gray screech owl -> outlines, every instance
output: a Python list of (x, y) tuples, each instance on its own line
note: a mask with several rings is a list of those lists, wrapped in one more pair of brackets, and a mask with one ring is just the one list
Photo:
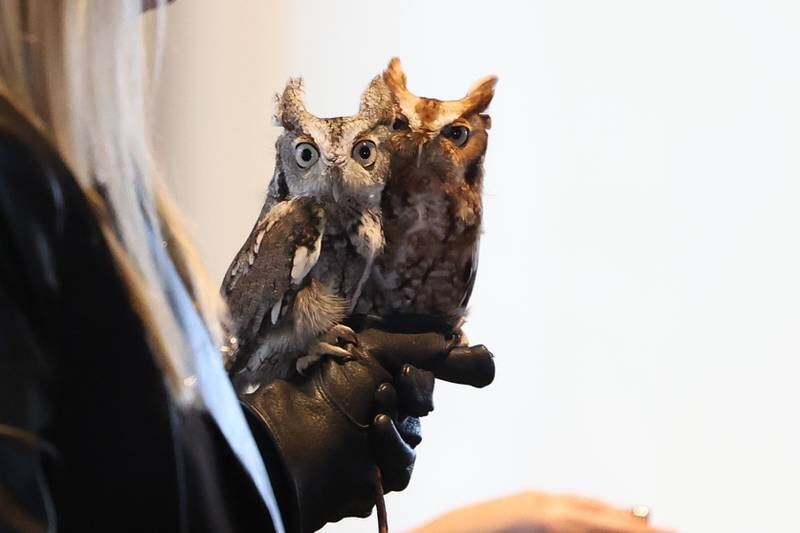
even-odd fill
[(377, 76), (363, 94), (358, 114), (348, 117), (318, 118), (307, 111), (302, 99), (302, 82), (298, 79), (290, 80), (278, 100), (277, 121), (284, 129), (276, 144), (276, 168), (261, 215), (225, 277), (222, 288), (232, 313), (231, 334), (238, 342), (228, 347), (230, 371), (239, 390), (303, 370), (324, 355), (349, 356), (347, 351), (335, 345), (334, 339), (349, 336), (353, 332), (338, 323), (353, 309), (374, 260), (384, 244), (380, 210), (381, 194), (390, 169), (390, 156), (387, 142), (393, 117), (393, 101), (383, 80)]
[(412, 314), (436, 317), (455, 329), (461, 325), (472, 290), (477, 269), (482, 215), (483, 164), (491, 121), (484, 112), (494, 96), (496, 77), (487, 77), (476, 83), (461, 100), (447, 101), (418, 97), (409, 92), (399, 60), (395, 57), (382, 75), (396, 103), (398, 113), (390, 140), (392, 155), (391, 175), (383, 192), (382, 212), (386, 244), (383, 252), (376, 260), (355, 312), (384, 316)]

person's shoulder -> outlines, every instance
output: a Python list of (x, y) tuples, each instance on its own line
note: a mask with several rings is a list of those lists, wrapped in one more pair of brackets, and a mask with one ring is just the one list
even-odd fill
[(49, 305), (57, 293), (64, 259), (70, 257), (70, 235), (80, 235), (83, 240), (91, 233), (86, 223), (76, 224), (75, 220), (88, 220), (87, 216), (75, 216), (87, 211), (81, 189), (59, 156), (42, 134), (7, 101), (0, 97), (0, 237), (0, 283), (12, 284), (16, 290), (25, 292), (24, 299), (41, 301), (43, 306)]
[(56, 152), (46, 140), (43, 135), (6, 100), (0, 97), (0, 216), (15, 225), (31, 217), (38, 217), (40, 222), (45, 222), (49, 225), (58, 224), (60, 215), (63, 211), (64, 191), (64, 184), (73, 181), (70, 174)]

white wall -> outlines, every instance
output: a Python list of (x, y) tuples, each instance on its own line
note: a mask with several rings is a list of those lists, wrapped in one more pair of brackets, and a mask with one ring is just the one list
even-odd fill
[[(423, 424), (426, 432), (410, 489), (387, 499), (395, 532), (457, 505), (529, 487), (589, 494), (626, 506), (641, 502), (653, 507), (655, 521), (691, 533), (800, 532), (797, 503), (800, 492), (799, 372), (800, 338), (800, 72), (800, 4), (795, 2), (687, 1), (398, 2), (314, 1), (279, 2), (182, 0), (173, 6), (164, 103), (162, 147), (180, 201), (189, 215), (212, 272), (219, 279), (252, 225), (270, 174), (276, 130), (270, 126), (271, 96), (290, 73), (305, 75), (310, 108), (323, 116), (353, 113), (360, 90), (393, 54), (403, 58), (412, 90), (425, 95), (457, 98), (478, 76), (499, 74), (486, 174), (486, 229), (468, 333), (496, 352), (497, 382), (484, 391), (439, 385), (435, 413)], [(373, 532), (373, 519), (345, 522), (326, 531)]]

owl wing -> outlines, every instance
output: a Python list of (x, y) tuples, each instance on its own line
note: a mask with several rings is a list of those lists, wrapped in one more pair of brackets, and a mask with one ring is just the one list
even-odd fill
[(464, 294), (460, 304), (460, 307), (465, 311), (467, 307), (472, 294), (477, 274), (479, 259), (479, 243), (477, 238), (472, 248), (472, 253), (470, 258), (465, 266), (464, 273), (465, 284), (464, 289)]
[(233, 356), (231, 372), (237, 371), (247, 365), (249, 357), (255, 351), (252, 345), (274, 328), (280, 317), (286, 313), (286, 307), (303, 285), (310, 271), (318, 261), (325, 222), (324, 210), (316, 200), (307, 196), (276, 202), (260, 217), (237, 256), (232, 263), (223, 281), (222, 292), (229, 306), (233, 335), (238, 339), (238, 348)]

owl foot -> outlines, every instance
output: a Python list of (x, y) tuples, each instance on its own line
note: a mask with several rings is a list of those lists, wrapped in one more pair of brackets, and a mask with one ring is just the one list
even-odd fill
[(330, 357), (341, 360), (342, 362), (354, 359), (351, 353), (345, 349), (323, 341), (321, 341), (311, 348), (309, 354), (298, 358), (296, 362), (296, 369), (299, 374), (303, 376), (307, 376), (307, 370), (315, 364), (325, 357)]
[(321, 341), (340, 347), (344, 347), (349, 344), (357, 346), (359, 344), (356, 333), (350, 328), (342, 324), (337, 324), (322, 336)]

